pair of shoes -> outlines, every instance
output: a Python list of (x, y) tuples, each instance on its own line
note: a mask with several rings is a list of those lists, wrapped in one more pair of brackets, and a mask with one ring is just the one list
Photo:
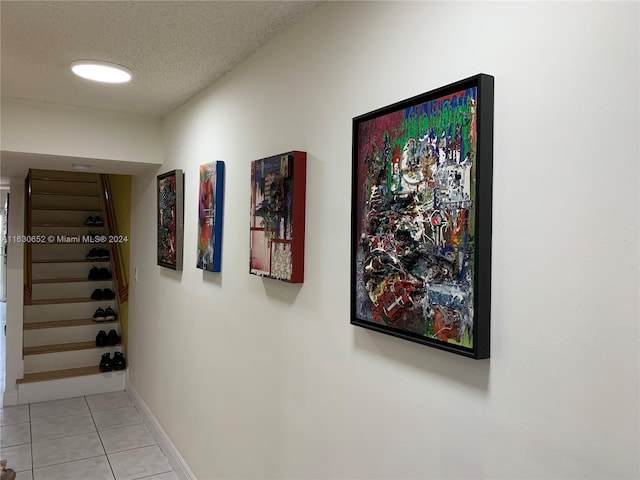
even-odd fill
[(88, 226), (103, 226), (104, 222), (100, 216), (94, 216), (96, 217), (89, 216), (86, 220), (84, 224)]
[(126, 361), (122, 352), (115, 352), (112, 360), (109, 353), (103, 354), (100, 363), (99, 368), (101, 372), (108, 372), (112, 370), (124, 370), (126, 367)]
[(98, 308), (95, 312), (92, 318), (94, 322), (100, 322), (113, 321), (117, 319), (117, 313), (110, 307), (105, 308), (107, 309)]
[(96, 346), (100, 347), (105, 346), (114, 346), (120, 343), (121, 338), (113, 328), (108, 334), (104, 330), (100, 330), (96, 337), (95, 342)]
[(106, 268), (98, 268), (94, 266), (92, 269), (91, 267), (88, 277), (89, 280), (108, 280), (112, 278), (111, 272)]
[(111, 289), (105, 288), (107, 289), (95, 289), (92, 294), (91, 297), (92, 300), (110, 300), (115, 298), (115, 294)]
[(88, 260), (108, 260), (110, 257), (109, 252), (107, 249), (99, 248), (101, 249), (96, 248), (92, 248), (86, 256), (85, 259)]

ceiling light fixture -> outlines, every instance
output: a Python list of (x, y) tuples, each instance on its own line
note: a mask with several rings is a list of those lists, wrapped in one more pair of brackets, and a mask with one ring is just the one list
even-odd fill
[(130, 81), (132, 77), (132, 72), (123, 66), (108, 62), (92, 60), (78, 60), (71, 63), (71, 69), (74, 74), (83, 78), (99, 82), (110, 83), (125, 83)]
[(72, 170), (81, 171), (87, 171), (90, 169), (90, 165), (86, 164), (74, 164), (76, 163), (72, 164)]

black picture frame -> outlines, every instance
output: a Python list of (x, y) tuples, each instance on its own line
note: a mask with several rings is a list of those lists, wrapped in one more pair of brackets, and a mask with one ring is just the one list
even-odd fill
[(485, 359), (490, 357), (492, 193), (494, 76), (479, 74), (353, 118), (351, 248), (351, 324), (475, 359)]
[(182, 270), (183, 262), (184, 234), (184, 175), (182, 170), (177, 169), (157, 176), (157, 265), (175, 270)]

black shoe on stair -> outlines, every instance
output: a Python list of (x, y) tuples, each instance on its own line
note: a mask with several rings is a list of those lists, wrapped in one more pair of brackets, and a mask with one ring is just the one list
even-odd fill
[(100, 330), (97, 335), (95, 340), (95, 344), (97, 347), (101, 347), (107, 345), (108, 340), (108, 336), (104, 330)]
[(99, 365), (99, 368), (101, 372), (108, 372), (112, 370), (113, 366), (112, 361), (110, 357), (110, 353), (106, 352), (108, 353), (103, 354)]
[(114, 346), (120, 343), (121, 337), (117, 334), (116, 330), (113, 329), (109, 331), (109, 332), (106, 336), (106, 343), (109, 345)]
[(114, 353), (113, 364), (113, 369), (116, 370), (124, 370), (126, 367), (126, 361), (124, 357), (122, 352), (116, 352)]
[(108, 321), (113, 321), (117, 319), (117, 314), (111, 307), (107, 307), (104, 311), (105, 315), (105, 320)]
[(94, 322), (103, 322), (107, 321), (105, 310), (101, 309), (103, 308), (98, 308), (95, 312), (92, 318)]

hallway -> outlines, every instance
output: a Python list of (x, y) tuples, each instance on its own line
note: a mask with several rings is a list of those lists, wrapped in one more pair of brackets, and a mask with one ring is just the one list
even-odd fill
[[(0, 457), (8, 460), (8, 467), (17, 471), (17, 480), (133, 480), (137, 479), (160, 480), (179, 480), (157, 442), (125, 391), (2, 408), (2, 396), (0, 396)], [(0, 340), (0, 391), (4, 392), (5, 372), (5, 344), (4, 327), (6, 320), (6, 302), (0, 302), (0, 326), (2, 333)]]
[(138, 480), (180, 480), (125, 391), (111, 393), (9, 407), (0, 409), (0, 457), (8, 460), (8, 466), (17, 472), (17, 480)]
[[(153, 435), (126, 392), (118, 392), (23, 405), (3, 407), (3, 396), (0, 394), (0, 458), (7, 459), (8, 467), (17, 471), (17, 480), (135, 480), (139, 479), (158, 480), (179, 480)], [(5, 391), (6, 338), (3, 331), (6, 321), (6, 302), (0, 302), (0, 393)]]

